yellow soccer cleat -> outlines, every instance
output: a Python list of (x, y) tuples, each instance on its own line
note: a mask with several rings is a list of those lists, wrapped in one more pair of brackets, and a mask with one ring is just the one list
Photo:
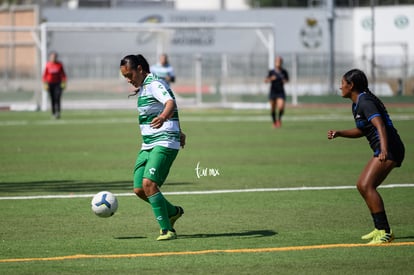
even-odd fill
[(391, 233), (386, 233), (385, 230), (377, 230), (376, 234), (375, 232), (373, 239), (367, 244), (380, 244), (389, 243), (393, 241), (394, 239), (394, 235), (392, 231), (389, 232)]
[(160, 233), (161, 233), (159, 237), (158, 236), (157, 241), (159, 241), (172, 240), (177, 238), (177, 236), (176, 232), (168, 230), (161, 230)]
[(367, 234), (362, 236), (361, 239), (366, 240), (373, 239), (376, 235), (379, 230), (375, 228), (373, 231)]

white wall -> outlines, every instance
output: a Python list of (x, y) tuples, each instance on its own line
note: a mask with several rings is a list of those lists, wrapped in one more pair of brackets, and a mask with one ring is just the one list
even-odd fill
[(247, 5), (247, 0), (175, 0), (175, 9), (180, 10), (220, 10), (223, 2), (225, 10), (246, 10), (250, 8), (248, 4)]
[[(74, 10), (54, 9), (42, 9), (42, 16), (50, 22), (146, 22), (144, 18), (157, 17), (162, 22), (178, 23), (183, 22), (213, 23), (226, 22), (238, 23), (242, 22), (269, 23), (275, 25), (276, 37), (275, 45), (277, 52), (310, 53), (327, 53), (329, 49), (329, 38), (328, 25), (325, 11), (321, 9), (261, 9), (230, 11), (214, 10), (207, 11), (197, 10), (191, 11), (187, 10), (123, 9), (78, 9)], [(375, 8), (376, 16), (376, 54), (394, 54), (401, 55), (401, 47), (394, 43), (404, 43), (408, 46), (409, 63), (414, 60), (414, 6), (396, 6), (394, 7), (379, 7)], [(364, 53), (363, 46), (371, 43), (371, 30), (366, 28), (366, 19), (371, 17), (371, 8), (336, 10), (337, 16), (335, 23), (335, 52), (349, 54), (351, 58), (361, 59)], [(236, 31), (237, 39), (222, 40), (220, 36), (223, 32), (217, 31), (197, 32), (176, 31), (175, 35), (189, 40), (206, 39), (206, 33), (212, 37), (213, 43), (206, 45), (180, 43), (176, 45), (172, 42), (172, 47), (177, 47), (176, 51), (221, 52), (229, 50), (234, 51), (250, 45), (251, 37), (245, 37)], [(180, 0), (181, 3), (188, 2), (189, 7), (197, 2), (198, 7), (206, 1), (197, 0)], [(217, 8), (220, 4), (220, 0), (208, 0), (212, 7), (215, 2)], [(308, 23), (309, 18), (316, 18), (316, 23), (311, 27)], [(304, 40), (312, 45), (317, 45), (312, 48), (305, 45)], [(233, 1), (243, 2), (242, 0), (227, 0), (227, 4)], [(395, 44), (385, 47), (385, 43), (393, 43)], [(369, 57), (370, 50), (364, 54)], [(108, 43), (107, 47), (111, 47), (112, 43)], [(146, 46), (141, 43), (140, 47)], [(118, 48), (114, 46), (114, 51)]]
[[(377, 73), (386, 72), (395, 76), (404, 77), (405, 74), (413, 74), (414, 70), (413, 66), (414, 58), (414, 6), (396, 6), (394, 7), (376, 7), (374, 10), (374, 38), (372, 30), (372, 10), (369, 8), (360, 8), (354, 10), (353, 28), (353, 54), (356, 60), (360, 60), (359, 67), (363, 68), (366, 70), (372, 70), (372, 66), (373, 48), (375, 56), (374, 60)], [(404, 73), (405, 68), (408, 70)]]
[[(410, 53), (414, 53), (414, 6), (398, 6), (394, 7), (378, 7), (374, 9), (375, 33), (375, 41), (377, 45), (374, 51), (379, 54), (395, 54), (399, 49), (398, 43), (403, 43), (407, 45)], [(354, 54), (357, 56), (361, 56), (364, 54), (363, 49), (363, 45), (366, 44), (370, 45), (372, 41), (372, 29), (371, 27), (372, 13), (370, 8), (360, 8), (354, 10), (353, 30), (354, 28)]]

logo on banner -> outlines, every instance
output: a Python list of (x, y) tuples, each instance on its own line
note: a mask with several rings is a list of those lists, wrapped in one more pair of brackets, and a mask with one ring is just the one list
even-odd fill
[(409, 25), (409, 18), (407, 16), (403, 15), (398, 15), (400, 16), (396, 16), (394, 20), (394, 23), (397, 28), (402, 29), (407, 28)]
[(371, 17), (365, 17), (361, 22), (362, 28), (368, 31), (371, 31), (373, 28), (373, 21)]
[(322, 29), (318, 24), (318, 23), (317, 19), (313, 18), (307, 18), (305, 22), (307, 24), (300, 30), (300, 35), (302, 43), (306, 48), (313, 49), (317, 48), (321, 45), (322, 41)]
[[(148, 43), (151, 39), (155, 38), (156, 34), (157, 33), (149, 32), (140, 32), (137, 37), (137, 44), (143, 44)], [(138, 23), (159, 23), (163, 22), (163, 18), (159, 15), (150, 15), (139, 20)]]

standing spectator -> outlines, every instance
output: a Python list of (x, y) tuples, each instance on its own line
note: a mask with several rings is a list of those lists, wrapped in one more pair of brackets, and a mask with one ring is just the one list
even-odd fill
[(173, 67), (171, 66), (169, 62), (168, 57), (166, 54), (162, 54), (161, 56), (160, 54), (159, 62), (156, 64), (151, 66), (150, 71), (161, 79), (165, 80), (168, 84), (176, 82), (175, 81), (175, 75)]
[(66, 80), (67, 80), (63, 65), (58, 59), (58, 54), (55, 52), (51, 52), (49, 56), (49, 60), (46, 64), (45, 71), (44, 69), (43, 77), (44, 89), (49, 93), (51, 101), (51, 106), (52, 114), (56, 119), (60, 119), (61, 107), (61, 97), (63, 92), (66, 87)]
[[(277, 128), (281, 127), (281, 120), (284, 113), (286, 96), (285, 93), (284, 84), (289, 81), (288, 72), (282, 67), (283, 63), (283, 59), (278, 55), (275, 59), (275, 69), (269, 70), (268, 75), (265, 79), (265, 83), (271, 83), (270, 87), (269, 98), (270, 105), (271, 109), (271, 115), (274, 127)], [(276, 116), (276, 111), (278, 112)]]
[(333, 139), (338, 137), (351, 138), (359, 138), (365, 136), (368, 141), (373, 152), (373, 157), (369, 160), (358, 179), (357, 186), (358, 190), (365, 201), (370, 211), (373, 221), (375, 229), (371, 232), (360, 237), (365, 240), (370, 240), (369, 244), (379, 244), (391, 242), (394, 238), (394, 234), (390, 228), (384, 206), (383, 200), (377, 190), (378, 187), (395, 167), (400, 167), (404, 158), (405, 152), (404, 145), (397, 131), (394, 126), (382, 101), (369, 90), (367, 77), (363, 72), (357, 69), (353, 69), (344, 74), (341, 85), (342, 97), (349, 98), (352, 102), (352, 111), (356, 126), (355, 128), (344, 130), (328, 130), (328, 139)]

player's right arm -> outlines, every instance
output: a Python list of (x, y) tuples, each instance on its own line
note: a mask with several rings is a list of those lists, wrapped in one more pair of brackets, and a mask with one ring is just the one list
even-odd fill
[(270, 72), (269, 70), (268, 75), (265, 79), (264, 82), (267, 83), (271, 82), (272, 81), (276, 80), (277, 77), (276, 76), (271, 70)]
[(352, 128), (354, 129), (342, 130), (339, 131), (335, 130), (329, 130), (328, 133), (328, 139), (333, 139), (337, 137), (354, 138), (359, 138), (363, 136), (363, 133), (361, 129), (357, 128)]

